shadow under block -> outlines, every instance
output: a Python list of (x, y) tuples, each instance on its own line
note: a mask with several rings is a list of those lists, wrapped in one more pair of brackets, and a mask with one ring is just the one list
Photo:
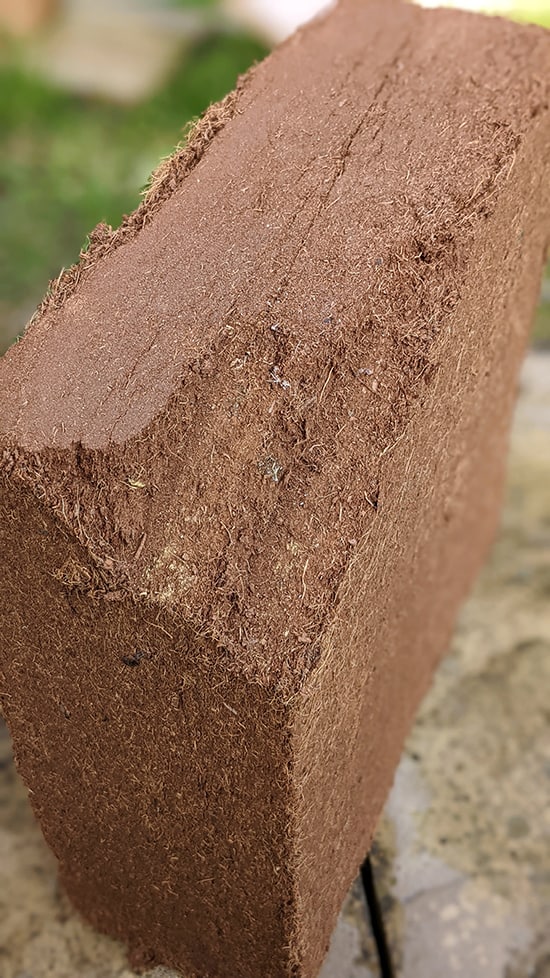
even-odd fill
[(542, 30), (457, 12), (429, 12), (407, 5), (348, 0), (297, 34), (241, 81), (236, 92), (206, 114), (184, 147), (156, 173), (144, 204), (116, 231), (99, 226), (81, 263), (55, 283), (24, 338), (0, 363), (0, 541), (4, 572), (0, 609), (0, 693), (21, 773), (73, 904), (97, 927), (125, 941), (137, 966), (161, 962), (198, 978), (312, 978), (320, 967), (341, 903), (372, 838), (414, 712), (449, 641), (456, 613), (489, 547), (497, 524), (511, 411), (550, 232), (550, 36)]

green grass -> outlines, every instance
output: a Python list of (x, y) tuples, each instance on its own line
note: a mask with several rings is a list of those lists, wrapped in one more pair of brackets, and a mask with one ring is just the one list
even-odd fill
[(138, 204), (140, 191), (159, 159), (172, 151), (187, 122), (234, 87), (237, 76), (266, 53), (264, 47), (248, 36), (211, 36), (194, 47), (164, 90), (142, 104), (129, 109), (102, 101), (75, 97), (51, 87), (24, 72), (14, 64), (0, 66), (0, 89), (9, 95), (0, 100), (0, 347), (2, 343), (2, 312), (37, 302), (47, 287), (48, 280), (74, 261), (90, 230), (100, 221), (115, 225)]

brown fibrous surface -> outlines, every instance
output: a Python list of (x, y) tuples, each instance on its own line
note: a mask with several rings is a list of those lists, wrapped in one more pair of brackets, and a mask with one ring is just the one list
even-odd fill
[(138, 211), (117, 231), (99, 228), (78, 265), (55, 283), (24, 339), (0, 364), (0, 537), (12, 579), (2, 602), (1, 691), (20, 766), (71, 897), (95, 925), (128, 941), (137, 962), (161, 961), (206, 978), (311, 976), (319, 965), (342, 897), (368, 845), (412, 716), (450, 634), (455, 613), (494, 535), (516, 377), (535, 303), (550, 224), (548, 194), (550, 41), (545, 31), (461, 13), (424, 11), (404, 4), (346, 0), (288, 41), (240, 82), (237, 92), (208, 112), (185, 147), (162, 165)]

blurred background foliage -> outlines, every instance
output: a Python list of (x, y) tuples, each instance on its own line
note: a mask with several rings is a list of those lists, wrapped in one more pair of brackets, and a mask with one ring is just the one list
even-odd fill
[[(99, 46), (96, 23), (92, 33), (84, 15), (99, 0), (70, 0), (61, 6), (53, 0), (12, 0), (20, 14), (26, 3), (32, 13), (28, 23), (0, 36), (0, 353), (24, 326), (52, 278), (74, 261), (90, 229), (102, 220), (114, 226), (137, 205), (140, 191), (158, 160), (172, 151), (187, 123), (234, 86), (237, 76), (267, 53), (267, 44), (213, 0), (166, 0), (166, 4), (150, 3), (150, 11), (158, 18), (159, 12), (177, 18), (165, 23), (154, 56), (165, 66), (140, 98), (108, 98), (109, 78), (100, 92), (58, 82), (56, 70), (72, 45), (75, 58), (86, 58), (86, 44)], [(550, 280), (545, 286), (536, 328), (536, 342), (550, 344)], [(533, 0), (518, 13), (550, 23), (550, 0), (537, 10), (533, 9), (542, 0)], [(105, 6), (104, 31), (109, 32), (112, 13), (130, 16), (133, 4), (113, 2)], [(125, 71), (143, 75), (138, 43)], [(150, 31), (147, 19), (134, 23), (129, 34)], [(9, 0), (0, 0), (0, 14), (9, 7)], [(70, 30), (60, 21), (70, 12)], [(143, 14), (143, 0), (134, 0)], [(174, 30), (180, 39), (174, 49)]]

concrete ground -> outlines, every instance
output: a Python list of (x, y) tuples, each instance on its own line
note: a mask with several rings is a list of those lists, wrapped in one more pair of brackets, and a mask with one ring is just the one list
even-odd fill
[[(407, 744), (378, 834), (375, 858), (381, 896), (399, 973), (408, 978), (550, 978), (550, 518), (550, 353), (532, 353), (526, 364), (513, 438), (508, 494), (501, 535), (490, 562), (462, 616), (450, 653), (442, 664)], [(0, 727), (0, 978), (135, 978), (125, 963), (124, 948), (94, 934), (71, 910), (56, 882), (55, 864), (32, 817), (24, 789), (14, 770), (7, 733)], [(360, 892), (355, 887), (345, 904), (321, 978), (370, 978), (377, 974), (373, 945), (366, 926)], [(155, 969), (147, 978), (171, 978), (164, 969)]]

